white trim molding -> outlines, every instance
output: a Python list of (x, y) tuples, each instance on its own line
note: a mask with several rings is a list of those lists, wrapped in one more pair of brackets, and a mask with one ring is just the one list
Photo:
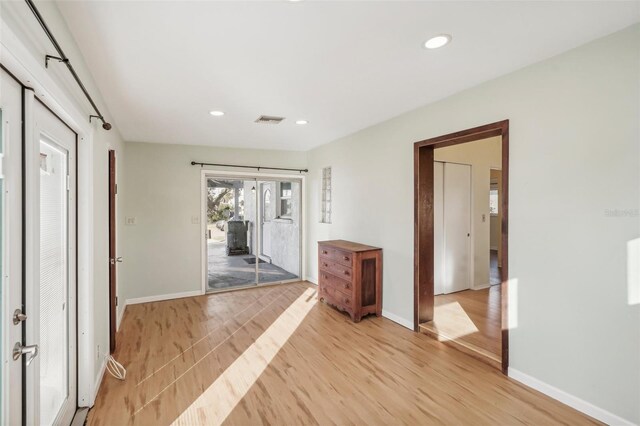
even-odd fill
[(125, 300), (121, 310), (120, 311), (117, 317), (116, 324), (116, 332), (119, 331), (120, 326), (122, 322), (123, 317), (126, 310), (127, 305), (127, 301)]
[(125, 308), (129, 305), (161, 301), (183, 298), (188, 297), (198, 296), (203, 294), (203, 292), (199, 290), (195, 290), (197, 291), (192, 291), (177, 293), (153, 296), (149, 296), (130, 299), (126, 299)]
[(101, 365), (100, 369), (97, 376), (96, 376), (94, 380), (95, 386), (93, 390), (92, 396), (92, 400), (95, 401), (96, 398), (100, 388), (102, 380), (103, 380), (105, 373), (107, 364), (107, 360), (103, 354), (99, 353)]
[(610, 425), (633, 426), (633, 423), (577, 397), (566, 392), (542, 381), (510, 367), (507, 372), (509, 377), (552, 398), (561, 402), (568, 406), (573, 408), (595, 419)]
[(317, 278), (312, 278), (314, 277), (307, 276), (305, 280), (315, 285), (318, 285), (318, 281)]
[(403, 318), (397, 315), (383, 309), (382, 312), (382, 316), (396, 323), (413, 331), (413, 329), (414, 331), (413, 322)]

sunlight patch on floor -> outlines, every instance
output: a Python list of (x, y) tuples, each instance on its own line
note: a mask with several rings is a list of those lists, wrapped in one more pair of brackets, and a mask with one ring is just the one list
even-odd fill
[(216, 424), (221, 424), (252, 387), (274, 358), (279, 351), (293, 334), (316, 303), (315, 290), (309, 288), (290, 305), (253, 344), (249, 347), (174, 421), (173, 425)]
[(475, 333), (479, 331), (474, 322), (473, 322), (459, 302), (451, 302), (435, 307), (435, 325), (438, 330), (444, 333), (437, 339), (441, 341), (457, 339), (464, 336)]

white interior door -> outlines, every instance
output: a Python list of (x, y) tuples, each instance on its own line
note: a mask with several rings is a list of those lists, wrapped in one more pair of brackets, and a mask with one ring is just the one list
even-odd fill
[(37, 347), (37, 353), (27, 353), (22, 357), (26, 371), (26, 386), (27, 424), (49, 425), (54, 424), (69, 425), (76, 410), (76, 179), (76, 134), (31, 95), (25, 99), (25, 110), (33, 123), (26, 135), (25, 167), (26, 175), (26, 293), (26, 345)]
[(15, 425), (22, 425), (22, 359), (13, 360), (13, 349), (15, 345), (23, 343), (23, 321), (14, 321), (14, 314), (24, 312), (23, 300), (22, 259), (22, 225), (23, 221), (22, 200), (22, 125), (22, 86), (4, 71), (0, 69), (0, 117), (1, 145), (3, 160), (1, 177), (2, 191), (0, 198), (2, 217), (2, 256), (1, 267), (2, 287), (0, 299), (2, 303), (2, 320), (1, 345), (2, 349), (0, 377), (0, 392), (1, 396), (0, 413), (0, 424)]
[(470, 288), (472, 264), (471, 253), (471, 166), (452, 163), (444, 163), (444, 194), (443, 198), (444, 214), (444, 293), (450, 293), (465, 290)]
[(440, 162), (434, 162), (434, 295), (443, 294), (445, 290), (444, 285), (444, 195), (444, 163)]

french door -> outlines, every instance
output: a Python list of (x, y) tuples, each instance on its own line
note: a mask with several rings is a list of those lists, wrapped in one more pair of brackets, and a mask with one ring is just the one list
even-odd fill
[(77, 407), (76, 377), (76, 134), (42, 104), (34, 98), (30, 91), (26, 91), (25, 102), (26, 116), (32, 118), (32, 125), (27, 127), (25, 142), (25, 257), (26, 263), (24, 305), (26, 314), (24, 340), (21, 348), (23, 365), (25, 381), (24, 386), (24, 402), (26, 406), (26, 423), (44, 425), (69, 425)]

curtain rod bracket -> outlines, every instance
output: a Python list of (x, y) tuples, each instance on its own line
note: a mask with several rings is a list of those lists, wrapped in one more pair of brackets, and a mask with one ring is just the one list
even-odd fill
[(49, 61), (51, 60), (55, 60), (59, 62), (66, 63), (64, 64), (69, 63), (69, 59), (51, 55), (46, 55), (45, 58), (45, 67), (48, 68)]

